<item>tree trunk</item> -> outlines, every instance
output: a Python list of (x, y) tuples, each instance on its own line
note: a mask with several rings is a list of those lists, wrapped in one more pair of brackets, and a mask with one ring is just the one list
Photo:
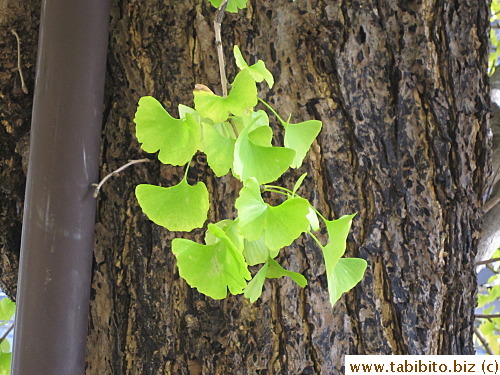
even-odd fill
[[(169, 244), (176, 236), (202, 241), (203, 230), (174, 234), (151, 223), (139, 209), (133, 190), (138, 183), (169, 185), (182, 179), (182, 170), (155, 162), (133, 166), (105, 184), (100, 193), (96, 233), (95, 261), (88, 342), (88, 374), (341, 374), (344, 354), (473, 354), (472, 331), (476, 294), (474, 264), (488, 161), (488, 138), (489, 89), (486, 71), (488, 48), (487, 29), (489, 13), (487, 1), (385, 1), (251, 0), (247, 9), (224, 16), (223, 41), (230, 80), (236, 75), (231, 46), (238, 44), (248, 60), (263, 59), (275, 76), (276, 84), (271, 91), (262, 85), (261, 95), (285, 117), (292, 112), (294, 121), (313, 118), (323, 121), (323, 128), (304, 166), (286, 174), (281, 181), (289, 188), (300, 174), (309, 172), (303, 192), (329, 219), (357, 211), (346, 255), (362, 257), (368, 261), (366, 276), (354, 290), (343, 297), (332, 310), (329, 303), (321, 251), (307, 235), (282, 253), (279, 260), (289, 269), (305, 274), (310, 283), (303, 291), (289, 280), (267, 280), (262, 298), (253, 305), (239, 295), (217, 302), (199, 294), (180, 279)], [(112, 9), (101, 170), (102, 177), (132, 159), (145, 158), (134, 135), (133, 117), (139, 97), (152, 94), (174, 114), (179, 103), (191, 105), (194, 83), (202, 83), (221, 93), (212, 26), (214, 11), (206, 0), (143, 2), (136, 0), (116, 0)], [(235, 216), (233, 206), (240, 184), (231, 177), (216, 178), (207, 167), (204, 155), (199, 153), (189, 173), (189, 182), (206, 181), (212, 198), (209, 222)], [(0, 89), (4, 99), (20, 111), (29, 105), (27, 97), (10, 95), (4, 83), (15, 84), (17, 75), (9, 69)], [(15, 67), (15, 38), (8, 46), (0, 44), (2, 55), (8, 50)], [(11, 148), (17, 177), (21, 176), (21, 158)], [(3, 117), (30, 119), (1, 108)], [(0, 22), (0, 31), (7, 36), (9, 28)], [(7, 125), (2, 121), (2, 143)], [(283, 139), (275, 126), (277, 142)], [(19, 195), (9, 198), (19, 203)]]
[[(40, 9), (40, 2), (35, 0), (22, 1), (10, 0), (0, 0), (0, 155), (0, 288), (10, 297), (14, 299), (16, 294), (17, 277), (26, 173), (33, 92)], [(16, 32), (20, 38), (21, 48), (21, 68), (29, 94), (23, 92), (20, 76), (17, 70), (18, 64), (18, 51), (16, 38), (12, 31)]]

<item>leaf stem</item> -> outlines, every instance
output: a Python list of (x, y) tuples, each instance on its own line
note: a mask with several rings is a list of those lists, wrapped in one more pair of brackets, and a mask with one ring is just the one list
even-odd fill
[(288, 196), (288, 194), (278, 190), (271, 189), (266, 187), (265, 189), (264, 187), (264, 191), (268, 192), (272, 192), (287, 196)]
[(97, 184), (92, 184), (95, 188), (93, 195), (93, 198), (97, 198), (98, 195), (101, 188), (106, 181), (113, 176), (117, 175), (122, 171), (132, 165), (135, 164), (146, 162), (150, 162), (152, 160), (148, 159), (140, 159), (138, 160), (132, 160), (107, 175)]
[(272, 107), (266, 102), (262, 99), (258, 97), (258, 100), (268, 108), (278, 119), (281, 122), (282, 126), (286, 126), (284, 124), (286, 123)]
[(224, 16), (225, 11), (229, 0), (223, 0), (220, 5), (215, 14), (214, 25), (215, 36), (216, 42), (216, 47), (218, 56), (220, 75), (223, 94), (223, 97), (227, 97), (228, 92), (227, 91), (227, 79), (225, 69), (225, 62), (221, 34), (221, 27)]
[(319, 240), (311, 231), (307, 231), (307, 232), (320, 247), (323, 248), (323, 246)]
[(187, 164), (186, 163), (186, 168), (185, 170), (183, 180), (184, 178), (187, 182), (187, 175), (189, 170), (190, 164), (192, 160), (192, 156), (191, 158)]
[(264, 185), (265, 188), (270, 188), (282, 190), (287, 192), (288, 193), (292, 194), (294, 193), (290, 190), (286, 188), (280, 186), (272, 185)]

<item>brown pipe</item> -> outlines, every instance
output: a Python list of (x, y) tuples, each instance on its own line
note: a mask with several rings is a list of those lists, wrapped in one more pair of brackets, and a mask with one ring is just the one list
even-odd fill
[(12, 375), (78, 375), (84, 373), (91, 276), (95, 207), (91, 184), (97, 182), (109, 18), (109, 0), (43, 0), (42, 7), (30, 147), (22, 239), (12, 371)]

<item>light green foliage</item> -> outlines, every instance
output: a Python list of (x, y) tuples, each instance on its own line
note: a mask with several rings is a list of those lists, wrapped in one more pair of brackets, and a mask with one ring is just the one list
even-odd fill
[(500, 43), (497, 32), (500, 26), (500, 0), (491, 0), (491, 16), (490, 21), (491, 25), (490, 34), (491, 49), (490, 51), (488, 65), (488, 69), (490, 76), (494, 74), (496, 67), (498, 64), (498, 59), (500, 56)]
[(328, 244), (322, 248), (325, 261), (325, 265), (330, 296), (330, 301), (333, 306), (343, 293), (349, 290), (357, 284), (362, 278), (367, 266), (366, 260), (354, 258), (340, 258), (344, 255), (346, 248), (346, 241), (354, 215), (345, 215), (337, 220), (325, 221), (327, 229), (329, 240)]
[[(494, 304), (488, 307), (489, 304), (494, 303), (500, 299), (500, 262), (495, 262), (490, 265), (490, 269), (496, 273), (489, 278), (486, 284), (482, 286), (483, 291), (478, 292), (478, 308), (484, 308), (484, 311), (479, 312), (484, 315), (493, 314), (498, 314), (498, 311), (494, 311), (496, 305)], [(492, 317), (490, 318), (483, 318), (479, 319), (479, 326), (477, 327), (482, 337), (487, 343), (493, 354), (500, 355), (500, 318), (496, 317)], [(493, 254), (492, 259), (500, 258), (500, 248)], [(479, 345), (484, 345), (480, 341)]]
[(303, 288), (307, 285), (307, 281), (304, 276), (298, 273), (290, 271), (285, 269), (278, 263), (274, 259), (269, 258), (267, 262), (263, 265), (259, 271), (249, 283), (244, 292), (245, 297), (250, 299), (250, 302), (254, 302), (260, 297), (262, 293), (262, 289), (266, 278), (280, 278), (286, 276), (290, 277), (294, 281), (301, 287)]
[[(243, 9), (246, 8), (247, 0), (228, 0), (228, 4), (226, 10), (229, 12), (233, 13), (237, 13), (239, 9)], [(222, 0), (209, 0), (212, 5), (217, 8), (219, 7), (222, 2)]]
[(249, 71), (243, 70), (237, 74), (233, 83), (232, 88), (228, 96), (224, 98), (208, 91), (202, 90), (198, 90), (194, 91), (194, 98), (195, 108), (201, 117), (207, 117), (216, 123), (226, 121), (230, 113), (237, 116), (243, 115), (257, 104), (257, 91), (255, 83)]
[(200, 127), (196, 119), (196, 115), (189, 113), (184, 113), (184, 117), (180, 119), (174, 119), (162, 106), (157, 100), (148, 96), (140, 98), (139, 105), (134, 120), (136, 124), (136, 135), (144, 151), (152, 153), (159, 151), (158, 158), (163, 164), (183, 165), (189, 162), (198, 149), (200, 144)]
[[(215, 299), (225, 298), (228, 294), (243, 294), (253, 302), (260, 297), (265, 279), (289, 277), (302, 288), (308, 284), (303, 275), (285, 269), (276, 261), (281, 249), (290, 245), (303, 233), (309, 233), (319, 244), (324, 253), (331, 304), (360, 281), (366, 267), (365, 260), (343, 258), (352, 216), (332, 221), (327, 220), (297, 193), (307, 174), (299, 176), (292, 190), (280, 186), (266, 185), (280, 178), (290, 167), (299, 168), (321, 128), (321, 121), (311, 120), (294, 124), (282, 120), (268, 104), (260, 100), (278, 118), (285, 130), (284, 138), (285, 148), (273, 144), (273, 132), (267, 112), (253, 109), (258, 104), (257, 83), (266, 80), (269, 86), (274, 85), (274, 79), (261, 60), (249, 67), (238, 47), (234, 48), (236, 62), (241, 71), (237, 74), (228, 97), (217, 96), (207, 88), (200, 86), (194, 92), (194, 108), (179, 106), (179, 119), (175, 119), (152, 97), (141, 98), (135, 119), (137, 136), (146, 152), (159, 152), (158, 157), (165, 164), (186, 165), (185, 176), (179, 184), (171, 187), (162, 187), (143, 184), (136, 187), (136, 196), (143, 211), (152, 221), (172, 231), (187, 231), (204, 226), (209, 206), (208, 190), (202, 181), (191, 187), (187, 182), (187, 169), (193, 155), (198, 151), (205, 152), (209, 166), (218, 178), (230, 172), (244, 184), (235, 203), (238, 216), (233, 220), (222, 220), (214, 224), (208, 224), (204, 244), (176, 237), (172, 242), (172, 250), (176, 257), (180, 276), (192, 287)], [(328, 230), (329, 242), (324, 248), (311, 232), (320, 229), (319, 215)], [(261, 190), (283, 195), (283, 202), (275, 206), (265, 203)], [(253, 279), (247, 267), (263, 264)], [(230, 0), (228, 11), (246, 3)], [(221, 1), (212, 1), (213, 6), (218, 6)]]
[(272, 129), (268, 126), (261, 126), (256, 128), (251, 125), (244, 128), (237, 140), (235, 144), (233, 172), (237, 178), (243, 181), (253, 177), (262, 184), (274, 181), (280, 177), (290, 166), (295, 156), (295, 152), (291, 149), (283, 147), (274, 147), (271, 145), (272, 135)]
[(210, 296), (215, 299), (224, 299), (227, 295), (227, 288), (233, 294), (240, 294), (247, 285), (246, 280), (250, 280), (251, 276), (247, 268), (247, 265), (243, 256), (223, 230), (213, 224), (208, 224), (208, 231), (219, 240), (209, 245), (202, 245), (186, 239), (177, 238), (172, 241), (172, 251), (177, 258), (177, 264), (180, 276), (184, 278), (191, 287), (197, 288), (199, 292), (203, 293)]
[(11, 317), (14, 315), (16, 306), (14, 302), (7, 298), (3, 298), (0, 302), (0, 321), (8, 321), (13, 318)]
[[(10, 375), (11, 369), (11, 358), (12, 354), (10, 353), (11, 349), (10, 343), (5, 339), (0, 342), (0, 375)], [(0, 320), (2, 325), (12, 324), (10, 322), (15, 312), (16, 306), (14, 302), (7, 298), (3, 298), (5, 299), (0, 300)]]
[(253, 65), (249, 66), (244, 59), (239, 47), (235, 44), (233, 51), (237, 67), (241, 70), (248, 70), (255, 82), (261, 82), (264, 80), (266, 81), (270, 88), (272, 88), (274, 84), (274, 78), (272, 74), (266, 67), (263, 61), (259, 60)]
[(309, 222), (306, 217), (308, 213), (309, 201), (299, 197), (290, 198), (278, 206), (273, 207), (264, 202), (261, 196), (259, 182), (254, 178), (249, 178), (245, 183), (244, 188), (240, 191), (240, 195), (235, 203), (235, 207), (237, 208), (240, 222), (239, 226), (241, 234), (248, 240), (254, 241), (264, 237), (264, 244), (270, 249), (276, 250), (289, 245), (305, 231), (309, 228)]
[(209, 206), (209, 197), (207, 187), (202, 181), (193, 186), (189, 185), (185, 177), (179, 184), (168, 188), (145, 184), (138, 185), (136, 188), (136, 196), (143, 211), (148, 217), (152, 221), (172, 231), (191, 231), (192, 229), (202, 227), (207, 218), (207, 214)]
[(211, 124), (204, 122), (203, 125), (203, 137), (204, 145), (203, 150), (207, 156), (207, 161), (210, 167), (218, 178), (228, 173), (233, 164), (234, 156), (234, 150), (236, 139), (230, 123), (226, 122)]

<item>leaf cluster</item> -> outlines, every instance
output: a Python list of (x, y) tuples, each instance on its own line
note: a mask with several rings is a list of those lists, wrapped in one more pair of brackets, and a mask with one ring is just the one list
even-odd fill
[[(0, 375), (9, 375), (11, 371), (11, 361), (12, 357), (11, 348), (9, 341), (4, 337), (0, 342)], [(16, 307), (15, 303), (8, 298), (3, 298), (0, 302), (0, 326), (7, 326), (13, 324), (11, 321), (15, 312)]]
[[(367, 266), (363, 259), (343, 258), (353, 215), (334, 220), (327, 220), (305, 199), (296, 194), (306, 175), (300, 177), (292, 190), (279, 186), (265, 185), (278, 179), (290, 168), (299, 168), (322, 126), (320, 121), (312, 120), (295, 123), (283, 120), (271, 106), (257, 97), (257, 83), (265, 81), (271, 89), (275, 79), (262, 60), (250, 66), (245, 60), (238, 46), (234, 46), (233, 53), (239, 72), (234, 79), (229, 94), (224, 97), (216, 95), (205, 85), (196, 85), (194, 92), (194, 109), (180, 104), (178, 119), (170, 115), (154, 97), (141, 97), (135, 117), (136, 135), (144, 152), (158, 152), (158, 158), (162, 163), (186, 167), (184, 178), (176, 186), (164, 187), (142, 184), (136, 187), (136, 195), (143, 212), (154, 222), (172, 231), (190, 231), (204, 226), (210, 205), (208, 190), (202, 181), (190, 186), (186, 178), (190, 161), (198, 151), (206, 154), (208, 165), (219, 178), (229, 173), (242, 182), (243, 186), (235, 203), (238, 216), (231, 220), (227, 219), (208, 224), (203, 245), (181, 237), (172, 240), (172, 251), (176, 257), (180, 275), (190, 286), (215, 299), (224, 299), (228, 294), (243, 294), (253, 302), (260, 297), (266, 279), (289, 277), (301, 287), (306, 287), (307, 281), (303, 275), (286, 269), (276, 261), (281, 249), (290, 245), (303, 233), (308, 233), (319, 245), (324, 255), (331, 305), (360, 281)], [(276, 116), (284, 133), (284, 146), (273, 145), (273, 133), (267, 111), (254, 110), (259, 101)], [(276, 207), (266, 203), (262, 196), (262, 190), (281, 194), (285, 200)], [(322, 220), (330, 239), (324, 247), (312, 232), (320, 230), (318, 215)], [(235, 12), (246, 7), (246, 0), (229, 0), (225, 10)], [(262, 265), (252, 279), (248, 266)], [(214, 7), (220, 7), (224, 0), (209, 0)]]

